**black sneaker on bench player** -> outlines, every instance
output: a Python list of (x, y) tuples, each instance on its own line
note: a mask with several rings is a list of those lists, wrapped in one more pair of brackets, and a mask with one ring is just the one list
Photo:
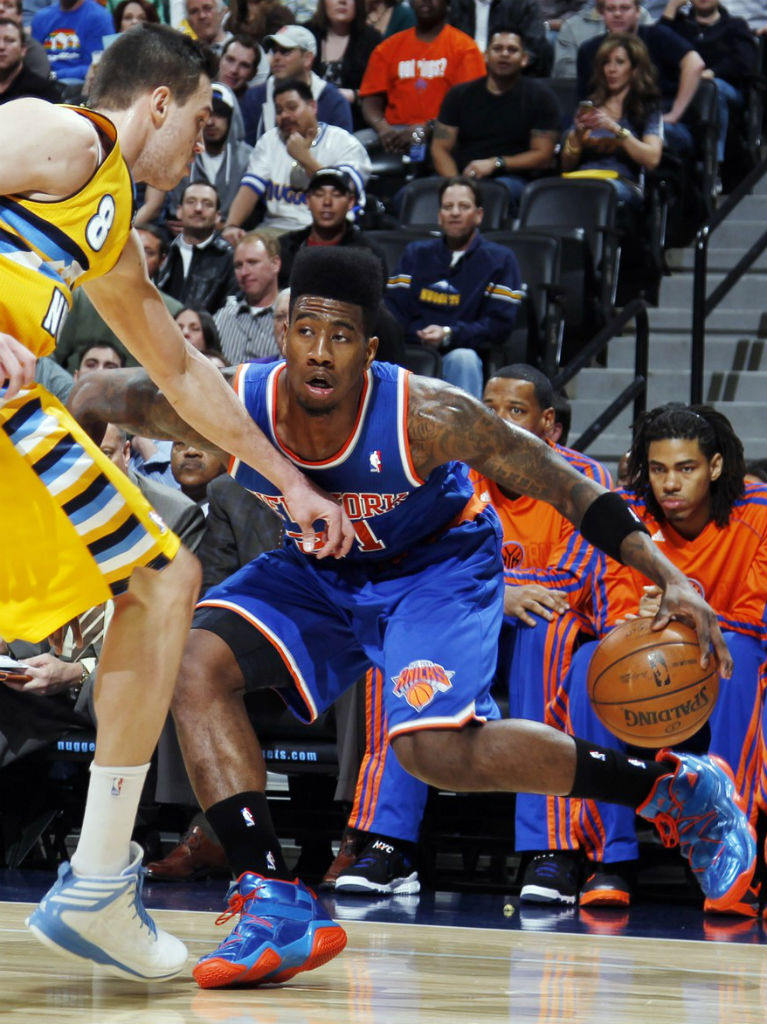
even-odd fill
[(417, 894), (420, 890), (420, 883), (415, 869), (412, 855), (404, 849), (407, 844), (395, 845), (383, 838), (377, 837), (371, 839), (351, 866), (338, 876), (335, 883), (335, 893), (364, 894), (372, 893), (383, 894)]

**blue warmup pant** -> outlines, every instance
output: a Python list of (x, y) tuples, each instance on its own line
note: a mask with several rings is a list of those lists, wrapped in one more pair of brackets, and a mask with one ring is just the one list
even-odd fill
[[(750, 815), (754, 815), (760, 768), (760, 745), (764, 712), (765, 652), (757, 639), (739, 633), (727, 632), (723, 635), (733, 656), (735, 668), (732, 679), (720, 681), (719, 696), (709, 720), (711, 735), (709, 753), (722, 757), (732, 768), (738, 790)], [(580, 810), (579, 831), (582, 844), (590, 859), (605, 863), (638, 858), (638, 851), (635, 830), (635, 812), (629, 807), (583, 799)], [(574, 734), (582, 739), (625, 751), (627, 747), (603, 726), (591, 708), (586, 685), (588, 665), (595, 644), (587, 644), (576, 653), (565, 683), (569, 696), (570, 719)]]

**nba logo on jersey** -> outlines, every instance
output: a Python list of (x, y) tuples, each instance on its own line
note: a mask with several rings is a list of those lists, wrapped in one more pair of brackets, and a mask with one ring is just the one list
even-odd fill
[(110, 794), (111, 795), (116, 797), (120, 796), (123, 783), (123, 777), (113, 777), (111, 785)]
[(266, 855), (266, 861), (268, 870), (275, 872), (277, 871), (276, 861), (273, 852), (269, 850)]
[(443, 666), (428, 660), (418, 660), (412, 662), (401, 671), (397, 677), (391, 677), (394, 684), (393, 690), (396, 696), (404, 698), (413, 709), (420, 712), (431, 703), (437, 693), (446, 691), (452, 688), (452, 678), (455, 672), (446, 670)]
[(247, 827), (255, 827), (255, 821), (251, 811), (248, 807), (241, 807), (241, 813)]
[(380, 473), (382, 470), (382, 459), (380, 450), (375, 450), (369, 453), (369, 459), (370, 471), (374, 473)]

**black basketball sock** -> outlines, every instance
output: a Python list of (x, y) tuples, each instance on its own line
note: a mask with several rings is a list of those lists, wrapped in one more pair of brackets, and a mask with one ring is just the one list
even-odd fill
[(576, 738), (576, 775), (570, 797), (600, 800), (636, 808), (647, 799), (657, 779), (673, 770), (669, 763), (630, 757), (624, 753)]
[(246, 871), (274, 878), (292, 880), (293, 875), (285, 863), (280, 843), (276, 835), (265, 794), (255, 791), (249, 791), (232, 796), (209, 807), (205, 813), (226, 852), (230, 866), (236, 877)]

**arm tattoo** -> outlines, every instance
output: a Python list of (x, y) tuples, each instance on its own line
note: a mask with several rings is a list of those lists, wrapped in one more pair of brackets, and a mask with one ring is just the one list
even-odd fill
[(468, 395), (446, 385), (421, 378), (411, 380), (408, 422), (408, 433), (415, 466), (424, 479), (436, 466), (450, 460), (463, 461), (483, 475), (494, 480), (509, 493), (524, 494), (550, 503), (577, 527), (586, 508), (605, 489), (572, 468), (546, 444), (521, 429), (512, 426)]
[(68, 406), (73, 415), (94, 439), (100, 440), (107, 423), (113, 423), (126, 431), (151, 437), (158, 440), (184, 441), (201, 449), (220, 455), (224, 453), (190, 426), (176, 412), (171, 404), (143, 370), (138, 368), (89, 373), (76, 383), (70, 394)]

